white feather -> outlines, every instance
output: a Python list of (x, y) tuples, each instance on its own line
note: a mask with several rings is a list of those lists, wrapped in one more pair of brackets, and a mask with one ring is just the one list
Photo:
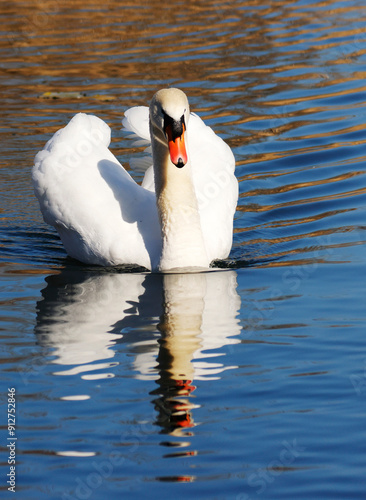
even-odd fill
[[(140, 160), (132, 160), (131, 164), (136, 167), (147, 169), (141, 187), (137, 184), (109, 150), (110, 136), (110, 127), (97, 117), (78, 113), (63, 129), (59, 130), (37, 155), (32, 174), (35, 193), (39, 201), (44, 220), (56, 228), (69, 255), (85, 263), (102, 265), (137, 264), (153, 270), (158, 267), (162, 249), (161, 229), (156, 204), (152, 158), (146, 155)], [(196, 115), (191, 113), (187, 129), (187, 141), (194, 186), (198, 202), (203, 238), (210, 261), (227, 257), (231, 249), (233, 220), (238, 194), (238, 184), (234, 174), (235, 160), (230, 148)], [(135, 107), (126, 111), (123, 121), (124, 128), (139, 138), (147, 145), (151, 142), (149, 127), (149, 109), (145, 107)]]

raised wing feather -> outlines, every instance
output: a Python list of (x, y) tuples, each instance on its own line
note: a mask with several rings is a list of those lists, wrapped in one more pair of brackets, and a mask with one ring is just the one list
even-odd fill
[(97, 117), (83, 114), (78, 114), (48, 142), (44, 150), (37, 154), (32, 174), (35, 192), (40, 204), (44, 220), (56, 228), (69, 255), (83, 262), (102, 265), (136, 264), (151, 268), (156, 265), (160, 254), (160, 231), (154, 194), (144, 189), (137, 184), (109, 150), (110, 132), (109, 126)]

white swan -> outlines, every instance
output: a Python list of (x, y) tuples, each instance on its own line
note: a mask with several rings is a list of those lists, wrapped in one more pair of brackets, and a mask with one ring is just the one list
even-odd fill
[(110, 127), (96, 116), (77, 114), (64, 129), (60, 129), (36, 156), (32, 175), (34, 188), (45, 221), (56, 228), (68, 254), (81, 262), (105, 266), (135, 264), (151, 270), (169, 270), (179, 268), (207, 268), (213, 260), (227, 258), (232, 245), (233, 219), (238, 196), (238, 184), (234, 174), (235, 160), (230, 148), (196, 115), (190, 112), (186, 95), (178, 89), (170, 88), (157, 91), (149, 107), (134, 107), (125, 112), (124, 127), (147, 141), (151, 138), (153, 165), (147, 169), (142, 186), (138, 185), (108, 149), (110, 141)]

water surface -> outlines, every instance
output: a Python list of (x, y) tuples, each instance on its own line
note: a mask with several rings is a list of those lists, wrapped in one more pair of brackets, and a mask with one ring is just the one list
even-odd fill
[[(363, 499), (365, 495), (366, 410), (365, 289), (366, 194), (365, 149), (366, 9), (361, 1), (275, 1), (136, 2), (20, 1), (0, 4), (3, 28), (0, 34), (1, 131), (0, 184), (0, 233), (2, 397), (5, 406), (8, 388), (16, 389), (16, 493), (22, 499), (180, 498), (249, 500), (260, 499)], [(30, 174), (36, 152), (78, 111), (96, 114), (112, 127), (112, 151), (128, 169), (130, 157), (144, 152), (120, 131), (123, 112), (132, 105), (146, 105), (157, 88), (174, 85), (186, 91), (192, 108), (231, 146), (236, 157), (240, 196), (234, 224), (234, 246), (222, 269), (193, 275), (162, 275), (119, 269), (107, 270), (79, 265), (67, 257), (55, 232), (44, 224), (31, 188)], [(2, 496), (11, 495), (4, 476), (9, 472), (6, 411), (2, 415)]]

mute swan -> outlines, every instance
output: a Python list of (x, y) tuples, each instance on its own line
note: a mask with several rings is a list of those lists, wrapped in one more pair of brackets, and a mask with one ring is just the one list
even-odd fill
[(147, 170), (141, 186), (137, 184), (108, 149), (111, 134), (109, 126), (97, 117), (80, 113), (74, 116), (67, 126), (57, 132), (36, 156), (32, 174), (34, 188), (45, 222), (55, 227), (68, 254), (81, 262), (105, 266), (135, 264), (151, 270), (165, 271), (180, 268), (208, 268), (212, 260), (227, 258), (232, 245), (233, 219), (238, 196), (238, 183), (234, 174), (235, 159), (228, 145), (220, 138), (194, 113), (190, 113), (188, 99), (180, 89), (171, 88), (159, 90), (154, 96), (149, 107), (137, 107), (126, 110), (123, 127), (146, 141), (151, 140), (152, 164)]

